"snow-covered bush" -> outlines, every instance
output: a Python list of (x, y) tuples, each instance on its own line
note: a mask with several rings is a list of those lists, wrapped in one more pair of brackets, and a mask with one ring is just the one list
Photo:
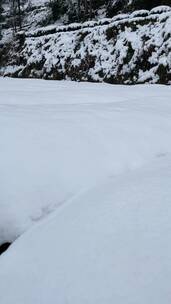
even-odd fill
[(137, 10), (139, 11), (135, 11), (129, 16), (133, 18), (138, 17), (144, 17), (148, 16), (149, 12), (148, 10)]
[(154, 14), (165, 13), (171, 11), (171, 7), (169, 6), (160, 6), (153, 8), (150, 12), (150, 14)]

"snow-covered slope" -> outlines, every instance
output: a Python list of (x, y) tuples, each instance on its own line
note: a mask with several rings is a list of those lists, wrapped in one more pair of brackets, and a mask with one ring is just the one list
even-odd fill
[(45, 216), (55, 208), (54, 212), (18, 239), (0, 259), (0, 304), (32, 304), (59, 303), (78, 304), (82, 303), (91, 304), (108, 303), (127, 304), (170, 304), (171, 298), (170, 292), (171, 270), (171, 206), (170, 202), (171, 192), (171, 88), (162, 86), (143, 86), (129, 87), (102, 85), (97, 84), (0, 79), (0, 130), (1, 134), (0, 153), (0, 240), (14, 238), (38, 220)]
[(61, 303), (76, 304), (84, 303), (89, 304), (117, 303), (140, 304), (148, 303), (170, 304), (171, 298), (170, 290), (171, 272), (171, 220), (171, 206), (170, 202), (171, 192), (171, 157), (164, 156), (142, 170), (138, 170), (119, 178), (108, 177), (103, 185), (97, 187), (81, 196), (68, 205), (61, 209), (52, 217), (19, 239), (0, 260), (0, 299), (2, 304), (16, 304), (20, 303), (31, 304)]
[(118, 15), (111, 19), (104, 19), (97, 22), (92, 21), (81, 24), (77, 23), (59, 27), (53, 26), (25, 33), (21, 33), (18, 37), (17, 42), (2, 51), (1, 60), (1, 67), (0, 71), (1, 75), (26, 78), (65, 79), (88, 81), (103, 81), (116, 84), (131, 84), (148, 82), (153, 83), (171, 84), (171, 7), (160, 7), (149, 11), (138, 11), (131, 14)]

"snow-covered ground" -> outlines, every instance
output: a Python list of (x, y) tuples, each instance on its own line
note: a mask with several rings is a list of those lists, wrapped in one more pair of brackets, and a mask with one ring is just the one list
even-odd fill
[[(171, 143), (171, 87), (161, 86), (112, 86), (104, 84), (97, 84), (62, 82), (51, 82), (35, 80), (16, 80), (0, 78), (0, 242), (13, 239), (23, 234), (0, 259), (0, 304), (43, 304), (47, 303), (88, 304), (126, 304), (170, 304), (171, 300), (170, 286), (171, 276)], [(23, 232), (32, 226), (27, 232)]]

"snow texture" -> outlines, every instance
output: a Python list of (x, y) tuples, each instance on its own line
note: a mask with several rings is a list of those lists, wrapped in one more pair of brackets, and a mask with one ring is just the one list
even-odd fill
[[(163, 86), (110, 86), (106, 84), (95, 84), (67, 82), (48, 82), (36, 80), (22, 80), (0, 79), (0, 133), (0, 233), (1, 241), (14, 239), (35, 222), (39, 220), (39, 224), (35, 225), (18, 239), (0, 259), (0, 304), (44, 304), (50, 303), (87, 304), (122, 303), (135, 304), (170, 304), (171, 300), (170, 288), (171, 274), (171, 206), (170, 202), (171, 192), (171, 88)], [(47, 216), (52, 211), (51, 215)]]

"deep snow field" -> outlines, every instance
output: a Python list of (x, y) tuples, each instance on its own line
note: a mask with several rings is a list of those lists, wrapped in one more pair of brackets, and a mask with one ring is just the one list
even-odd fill
[(171, 147), (171, 87), (154, 85), (126, 86), (112, 86), (105, 84), (78, 83), (61, 81), (26, 80), (4, 79), (0, 78), (0, 242), (17, 240), (0, 258), (0, 304), (115, 304), (171, 304)]

